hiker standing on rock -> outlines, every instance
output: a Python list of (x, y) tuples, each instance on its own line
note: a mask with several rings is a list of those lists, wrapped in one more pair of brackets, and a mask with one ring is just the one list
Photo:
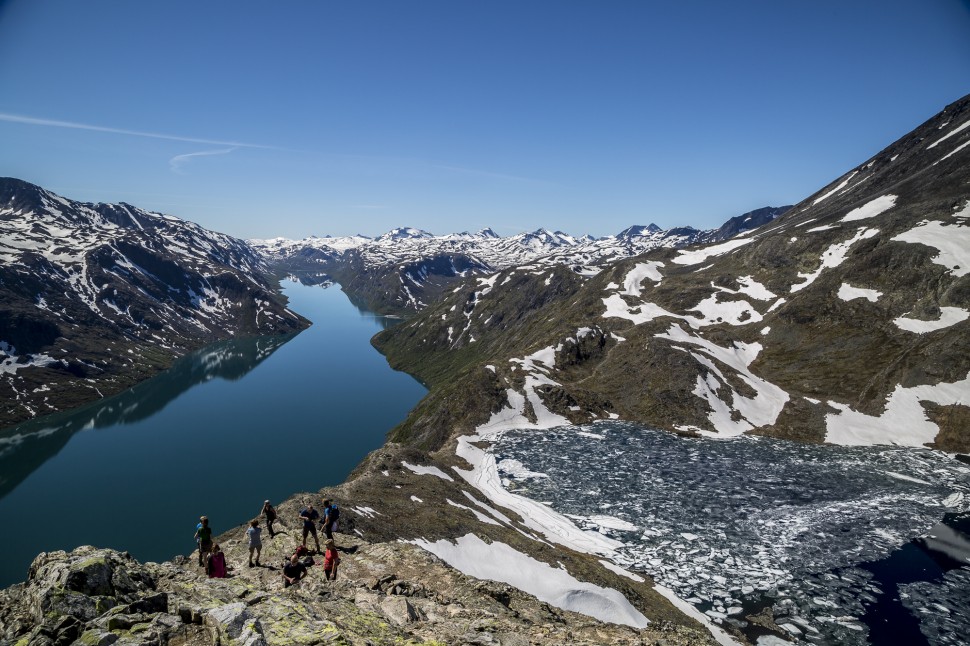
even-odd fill
[(273, 524), (277, 519), (277, 513), (273, 506), (271, 505), (270, 500), (265, 500), (261, 512), (265, 517), (270, 538), (274, 537), (275, 533), (273, 528)]
[(307, 502), (307, 506), (301, 510), (299, 515), (303, 522), (302, 543), (305, 548), (308, 534), (312, 533), (316, 547), (317, 554), (321, 552), (317, 531), (315, 524), (320, 517), (319, 512), (314, 509), (311, 502)]
[(250, 521), (250, 526), (246, 532), (249, 550), (249, 567), (254, 567), (253, 555), (255, 551), (255, 562), (256, 567), (260, 565), (259, 561), (262, 545), (260, 536), (261, 532), (258, 519), (254, 519)]
[(205, 562), (205, 556), (209, 553), (212, 548), (212, 529), (209, 527), (207, 515), (200, 518), (200, 524), (197, 528), (195, 537), (198, 542), (199, 552), (198, 558), (199, 566), (203, 566)]
[(333, 539), (328, 539), (325, 544), (326, 548), (323, 567), (327, 580), (336, 580), (337, 576), (337, 567), (340, 561), (340, 558), (337, 552), (337, 547)]
[(339, 518), (339, 510), (336, 504), (328, 499), (323, 500), (324, 510), (324, 517), (322, 523), (321, 523), (327, 539), (332, 540), (334, 531), (337, 531), (337, 522)]
[(301, 579), (307, 575), (307, 568), (299, 561), (298, 555), (292, 555), (288, 564), (284, 565), (282, 570), (283, 582), (283, 587), (286, 588), (296, 583)]

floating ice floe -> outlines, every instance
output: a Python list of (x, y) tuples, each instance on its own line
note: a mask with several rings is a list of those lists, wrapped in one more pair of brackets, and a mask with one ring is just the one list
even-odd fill
[[(643, 528), (640, 536), (624, 537), (625, 543), (608, 559), (623, 568), (651, 576), (674, 596), (713, 611), (706, 619), (729, 624), (747, 604), (768, 601), (777, 623), (789, 623), (808, 635), (819, 635), (822, 643), (865, 644), (864, 609), (881, 592), (868, 572), (855, 565), (879, 560), (930, 528), (950, 545), (957, 542), (943, 534), (946, 527), (934, 527), (943, 511), (966, 511), (970, 468), (940, 452), (899, 448), (808, 446), (774, 439), (745, 437), (727, 442), (688, 439), (626, 423), (600, 422), (595, 426), (607, 429), (604, 440), (593, 442), (579, 438), (574, 427), (502, 435), (494, 449), (498, 457), (519, 459), (533, 469), (548, 473), (550, 478), (530, 483), (529, 496), (549, 501), (554, 509), (584, 522), (590, 509), (605, 508)], [(579, 456), (584, 456), (584, 470), (572, 468)]]

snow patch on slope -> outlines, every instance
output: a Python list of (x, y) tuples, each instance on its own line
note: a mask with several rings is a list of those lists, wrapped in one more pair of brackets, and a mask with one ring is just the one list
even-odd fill
[(566, 571), (552, 567), (498, 541), (487, 543), (473, 534), (466, 534), (453, 543), (444, 539), (434, 542), (416, 538), (412, 543), (432, 553), (463, 573), (477, 578), (502, 582), (520, 589), (555, 607), (584, 614), (606, 622), (626, 625), (636, 628), (645, 628), (651, 622), (618, 591), (577, 580)]
[[(922, 244), (936, 249), (939, 253), (932, 258), (933, 263), (949, 268), (954, 276), (959, 277), (970, 273), (970, 227), (959, 224), (947, 225), (937, 221), (927, 221), (890, 239), (894, 241)], [(966, 217), (959, 214), (954, 214), (958, 217)]]
[(901, 329), (919, 334), (928, 333), (954, 325), (970, 318), (970, 312), (964, 309), (956, 307), (947, 307), (945, 306), (941, 308), (941, 315), (939, 319), (932, 321), (900, 317), (893, 320), (894, 324)]
[(862, 206), (852, 210), (843, 217), (839, 222), (846, 222), (862, 220), (874, 217), (888, 210), (894, 206), (898, 196), (888, 194), (874, 199)]
[(852, 410), (848, 405), (829, 400), (828, 404), (841, 412), (826, 415), (826, 442), (843, 445), (864, 445), (893, 444), (918, 447), (933, 441), (939, 432), (939, 427), (928, 418), (921, 402), (926, 401), (945, 406), (970, 403), (970, 373), (966, 379), (951, 383), (940, 383), (934, 386), (924, 385), (908, 388), (898, 385), (888, 397), (884, 412), (878, 416), (872, 416)]

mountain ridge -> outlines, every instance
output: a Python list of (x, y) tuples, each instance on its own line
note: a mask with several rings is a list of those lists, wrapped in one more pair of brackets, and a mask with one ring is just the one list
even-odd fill
[[(757, 432), (810, 442), (927, 444), (955, 451), (970, 451), (970, 360), (966, 353), (970, 312), (970, 226), (970, 183), (966, 179), (970, 133), (963, 125), (970, 117), (970, 97), (965, 97), (882, 151), (800, 202), (783, 216), (721, 242), (688, 250), (660, 249), (610, 264), (589, 279), (559, 268), (524, 266), (467, 281), (452, 295), (403, 324), (379, 334), (374, 341), (394, 367), (416, 374), (433, 389), (391, 438), (438, 450), (460, 431), (468, 433), (495, 415), (507, 415), (527, 426), (548, 418), (575, 425), (615, 416), (680, 433), (725, 436)], [(445, 401), (476, 398), (482, 402), (464, 409), (449, 408)]]
[[(330, 238), (311, 236), (298, 241), (281, 238), (248, 241), (277, 269), (298, 276), (312, 276), (315, 282), (332, 279), (341, 284), (356, 303), (368, 309), (382, 313), (403, 314), (419, 311), (438, 298), (451, 286), (470, 275), (482, 275), (516, 265), (566, 265), (582, 275), (594, 275), (603, 264), (659, 247), (679, 247), (697, 243), (723, 240), (771, 221), (791, 207), (766, 207), (732, 218), (717, 229), (704, 230), (681, 226), (664, 231), (654, 224), (628, 227), (618, 234), (599, 238), (586, 235), (578, 237), (544, 228), (503, 237), (488, 228), (472, 234), (467, 232), (437, 235), (409, 227), (399, 227), (377, 237), (355, 236)], [(367, 275), (366, 282), (358, 278)]]
[(268, 281), (265, 261), (244, 242), (172, 216), (152, 213), (127, 204), (78, 203), (16, 178), (1, 178), (0, 187), (0, 296), (5, 304), (0, 316), (0, 388), (5, 404), (0, 410), (0, 425), (5, 426), (43, 414), (73, 407), (120, 391), (168, 367), (174, 359), (208, 343), (232, 337), (290, 334), (306, 327), (309, 322), (285, 308), (276, 286)]

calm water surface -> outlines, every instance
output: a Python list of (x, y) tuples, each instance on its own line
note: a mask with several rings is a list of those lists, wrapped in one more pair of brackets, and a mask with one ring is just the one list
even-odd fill
[(326, 289), (286, 282), (284, 288), (292, 309), (313, 321), (313, 326), (292, 338), (245, 339), (220, 343), (183, 358), (170, 370), (119, 395), (74, 412), (36, 420), (0, 432), (0, 514), (6, 529), (0, 567), (0, 587), (24, 580), (30, 562), (38, 552), (90, 544), (127, 550), (140, 560), (163, 560), (194, 549), (193, 535), (199, 515), (208, 514), (217, 534), (256, 516), (267, 497), (276, 503), (292, 494), (340, 483), (368, 452), (380, 447), (388, 430), (401, 421), (426, 391), (413, 377), (392, 370), (368, 341), (387, 321), (355, 308), (337, 286)]

